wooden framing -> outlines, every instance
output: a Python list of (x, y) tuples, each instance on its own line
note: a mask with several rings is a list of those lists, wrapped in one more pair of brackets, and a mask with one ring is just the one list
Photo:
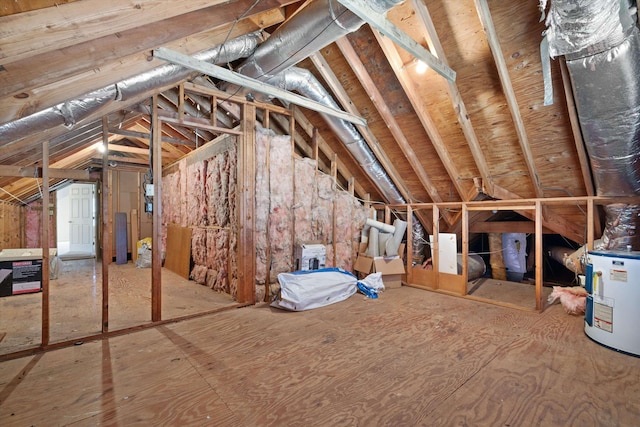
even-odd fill
[(101, 264), (102, 272), (102, 314), (101, 329), (102, 333), (107, 333), (109, 329), (109, 267), (112, 257), (110, 217), (111, 210), (110, 205), (111, 197), (110, 192), (111, 186), (109, 180), (110, 176), (108, 162), (108, 146), (107, 117), (103, 117), (102, 121), (103, 125), (103, 143), (105, 146), (102, 159), (102, 178), (101, 182), (102, 206), (101, 214), (102, 226), (102, 251), (101, 256), (102, 260)]
[(153, 184), (153, 195), (154, 199), (153, 208), (152, 241), (152, 272), (151, 295), (151, 320), (154, 322), (162, 320), (161, 310), (162, 306), (162, 284), (161, 279), (162, 257), (161, 253), (162, 231), (162, 206), (161, 199), (162, 193), (161, 189), (162, 177), (162, 164), (161, 135), (162, 123), (158, 115), (157, 95), (152, 98), (152, 113), (151, 118), (152, 122)]
[[(458, 177), (463, 175), (459, 170), (452, 158), (446, 144), (428, 110), (426, 100), (420, 97), (419, 92), (415, 87), (415, 82), (408, 76), (396, 47), (392, 41), (379, 32), (374, 30), (373, 32), (380, 46), (387, 57), (398, 79), (406, 93), (411, 103), (447, 172), (450, 177)], [(475, 198), (477, 193), (473, 184), (465, 183), (465, 181), (453, 179), (452, 183), (461, 199), (464, 200), (471, 200)]]
[[(493, 189), (494, 185), (486, 159), (481, 147), (462, 97), (456, 83), (446, 79), (448, 92), (450, 98), (459, 124), (465, 137), (485, 187), (488, 194), (493, 195)], [(411, 0), (411, 4), (419, 18), (429, 49), (444, 63), (448, 65), (444, 49), (436, 32), (435, 27), (427, 8), (423, 1), (417, 0)], [(435, 202), (440, 200), (433, 199)]]
[(244, 103), (242, 113), (242, 127), (244, 132), (239, 139), (238, 150), (238, 184), (239, 196), (237, 233), (238, 245), (238, 258), (237, 267), (238, 271), (237, 300), (241, 303), (255, 303), (255, 286), (256, 258), (254, 224), (255, 218), (255, 135), (255, 119), (256, 113), (255, 106)]
[(45, 346), (49, 344), (50, 335), (49, 284), (49, 258), (50, 260), (49, 245), (50, 228), (49, 213), (49, 141), (43, 141), (42, 164), (43, 164), (42, 187), (42, 210), (41, 214), (42, 228), (41, 244), (42, 248), (42, 327), (42, 345)]
[[(433, 238), (431, 245), (433, 271), (415, 267), (408, 262), (405, 285), (422, 289), (439, 292), (507, 307), (525, 310), (530, 309), (509, 303), (492, 300), (467, 294), (468, 258), (468, 249), (470, 228), (469, 221), (469, 212), (476, 211), (500, 210), (521, 211), (532, 211), (535, 237), (535, 258), (536, 262), (535, 279), (535, 311), (541, 312), (545, 308), (543, 298), (543, 271), (542, 238), (544, 232), (543, 223), (543, 210), (545, 206), (569, 204), (581, 204), (587, 206), (587, 215), (585, 219), (587, 226), (587, 250), (593, 250), (595, 205), (601, 205), (613, 203), (623, 203), (636, 204), (640, 201), (639, 197), (625, 198), (599, 197), (592, 196), (577, 197), (537, 199), (500, 200), (469, 202), (426, 203), (392, 206), (397, 209), (405, 209), (408, 217), (408, 230), (413, 226), (413, 215), (416, 210), (432, 210), (433, 226), (431, 231)], [(444, 209), (461, 209), (462, 231), (462, 273), (458, 275), (447, 274), (438, 272), (438, 237), (440, 213)], [(407, 250), (410, 254), (414, 243), (412, 234), (408, 232), (407, 241)], [(522, 226), (516, 221), (515, 227), (521, 230)], [(507, 223), (502, 223), (502, 228)]]
[(512, 117), (522, 152), (536, 197), (544, 197), (539, 180), (534, 158), (519, 108), (518, 103), (501, 48), (488, 5), (486, 0), (474, 0), (478, 14), (484, 28), (494, 59), (500, 77), (500, 81)]

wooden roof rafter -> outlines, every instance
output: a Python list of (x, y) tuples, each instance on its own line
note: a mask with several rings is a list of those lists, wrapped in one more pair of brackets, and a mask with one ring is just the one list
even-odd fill
[[(403, 182), (395, 168), (380, 145), (377, 139), (368, 126), (363, 126), (355, 125), (359, 132), (379, 162), (397, 188), (399, 193), (407, 200), (412, 200), (413, 198)], [(343, 86), (339, 82), (333, 71), (324, 58), (319, 53), (313, 53), (309, 58), (315, 66), (329, 86), (340, 105), (348, 112), (356, 116), (362, 116), (357, 108), (351, 100)]]
[[(482, 187), (486, 189), (486, 193), (491, 196), (493, 195), (494, 182), (474, 128), (459, 90), (457, 84), (449, 80), (446, 80), (448, 93), (454, 108), (453, 108), (468, 144), (482, 180)], [(421, 25), (427, 43), (431, 52), (440, 60), (447, 65), (448, 63), (445, 52), (437, 33), (430, 14), (426, 5), (423, 1), (417, 0), (411, 0), (411, 4), (416, 14)]]
[(539, 198), (543, 197), (543, 193), (536, 166), (535, 161), (521, 114), (519, 108), (518, 103), (501, 48), (498, 36), (494, 26), (490, 11), (486, 0), (474, 0), (479, 18), (486, 34), (487, 40), (491, 49), (504, 94), (506, 98), (508, 107), (512, 117), (518, 139), (536, 197)]
[(351, 68), (370, 98), (371, 98), (379, 113), (400, 147), (408, 161), (432, 200), (437, 201), (442, 201), (437, 189), (431, 180), (421, 163), (417, 160), (417, 156), (401, 129), (382, 95), (371, 78), (366, 68), (349, 42), (344, 36), (336, 41), (338, 47), (347, 60)]
[(423, 99), (415, 94), (420, 93), (414, 87), (414, 83), (403, 68), (402, 62), (396, 47), (392, 41), (373, 28), (373, 33), (378, 41), (405, 92), (439, 156), (458, 194), (462, 200), (472, 200), (477, 196), (478, 191), (472, 183), (467, 183), (457, 178), (462, 176), (447, 149), (447, 147), (429, 113)]

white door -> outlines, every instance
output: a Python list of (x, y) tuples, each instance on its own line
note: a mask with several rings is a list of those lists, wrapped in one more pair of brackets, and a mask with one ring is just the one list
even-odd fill
[(69, 194), (70, 204), (70, 251), (88, 253), (95, 255), (95, 240), (94, 211), (94, 184), (73, 184), (70, 188)]

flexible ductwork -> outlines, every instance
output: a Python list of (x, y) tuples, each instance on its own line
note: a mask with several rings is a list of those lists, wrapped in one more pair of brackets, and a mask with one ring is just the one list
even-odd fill
[[(292, 66), (343, 36), (358, 29), (364, 22), (338, 2), (330, 0), (319, 0), (310, 4), (282, 26), (264, 43), (238, 68), (238, 72), (290, 91), (294, 91), (323, 104), (337, 109), (341, 108), (310, 71)], [(322, 115), (326, 122), (389, 202), (399, 204), (407, 203), (362, 136), (351, 123), (328, 115)], [(424, 230), (418, 219), (414, 217), (413, 236), (414, 246), (413, 259), (420, 259), (424, 248)], [(383, 1), (368, 2), (377, 12), (383, 14), (404, 0)]]
[[(341, 4), (334, 0), (316, 0), (306, 6), (288, 21), (278, 28), (259, 49), (239, 67), (237, 71), (247, 76), (259, 79), (268, 78), (294, 65), (343, 36), (355, 31), (364, 24), (362, 20)], [(393, 7), (405, 1), (403, 0), (368, 0), (368, 5), (380, 14), (384, 14)]]
[[(69, 101), (44, 110), (29, 116), (0, 126), (0, 146), (5, 146), (25, 137), (59, 125), (70, 127), (89, 116), (105, 105), (117, 101), (126, 101), (151, 90), (176, 84), (182, 80), (199, 74), (186, 68), (172, 64), (167, 64), (139, 75), (105, 87), (90, 93), (79, 99)], [(260, 32), (256, 32), (228, 41), (221, 45), (193, 56), (203, 61), (218, 63), (225, 63), (250, 56), (261, 41), (262, 37)]]
[[(326, 122), (354, 157), (367, 174), (378, 186), (387, 199), (393, 203), (404, 203), (404, 199), (386, 172), (355, 127), (349, 122), (324, 115)], [(342, 109), (310, 71), (301, 68), (292, 67), (265, 81), (270, 84), (291, 91), (297, 92), (313, 100), (336, 109)]]
[[(637, 8), (635, 2), (630, 0), (560, 0), (552, 2), (546, 22), (548, 26), (547, 34), (551, 55), (565, 55), (571, 78), (580, 124), (593, 173), (597, 194), (603, 196), (632, 196), (640, 194), (640, 34), (637, 24)], [(604, 206), (607, 218), (600, 249), (625, 249), (628, 244), (634, 249), (640, 249), (640, 235), (637, 231), (640, 224), (640, 205), (615, 205)], [(543, 0), (541, 6), (543, 10), (547, 2)]]

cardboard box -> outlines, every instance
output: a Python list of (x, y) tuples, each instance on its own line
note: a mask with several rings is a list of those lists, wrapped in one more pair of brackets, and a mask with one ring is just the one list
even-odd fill
[(23, 260), (5, 261), (0, 261), (0, 297), (15, 295), (25, 293), (40, 292), (42, 289), (42, 259), (21, 259)]
[(382, 272), (382, 279), (386, 289), (397, 288), (401, 287), (402, 281), (402, 276), (405, 272), (404, 261), (399, 257), (381, 257), (371, 258), (361, 253), (358, 255), (353, 269), (366, 275), (376, 272)]
[(324, 244), (318, 243), (304, 243), (296, 245), (295, 256), (295, 270), (300, 271), (318, 270), (326, 267), (326, 248)]

